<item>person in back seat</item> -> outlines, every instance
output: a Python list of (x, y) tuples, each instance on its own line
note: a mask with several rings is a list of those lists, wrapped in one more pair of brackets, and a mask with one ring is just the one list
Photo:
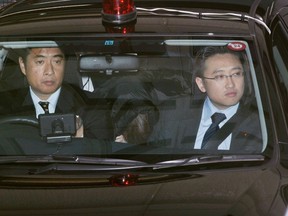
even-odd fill
[(126, 142), (134, 144), (142, 144), (147, 143), (148, 138), (153, 129), (153, 126), (158, 119), (158, 111), (155, 105), (152, 97), (153, 93), (151, 93), (151, 84), (143, 81), (137, 77), (126, 76), (118, 79), (113, 80), (106, 85), (105, 91), (101, 92), (103, 98), (107, 99), (108, 103), (106, 104), (97, 104), (93, 106), (85, 107), (81, 110), (80, 115), (83, 116), (84, 129), (84, 137), (96, 138), (119, 142)]
[(120, 142), (134, 144), (147, 144), (149, 136), (152, 133), (154, 124), (158, 121), (159, 116), (158, 109), (150, 102), (146, 101), (140, 101), (142, 102), (136, 101), (130, 101), (122, 106), (117, 112), (112, 112), (112, 118), (114, 129), (114, 136), (116, 142)]

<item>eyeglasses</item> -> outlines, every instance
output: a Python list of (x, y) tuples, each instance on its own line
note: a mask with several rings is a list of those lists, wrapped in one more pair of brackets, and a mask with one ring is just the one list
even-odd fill
[(244, 74), (244, 72), (236, 72), (238, 73), (234, 73), (230, 75), (225, 75), (223, 74), (217, 75), (214, 77), (208, 78), (210, 77), (204, 77), (204, 76), (201, 78), (207, 79), (214, 80), (218, 82), (218, 81), (220, 82), (225, 80), (229, 77), (235, 80), (242, 78)]

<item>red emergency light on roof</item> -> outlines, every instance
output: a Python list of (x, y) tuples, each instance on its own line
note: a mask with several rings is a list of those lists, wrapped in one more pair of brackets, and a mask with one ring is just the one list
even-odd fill
[(133, 0), (103, 0), (103, 4), (102, 17), (104, 22), (116, 24), (121, 24), (133, 21), (136, 19), (136, 8)]

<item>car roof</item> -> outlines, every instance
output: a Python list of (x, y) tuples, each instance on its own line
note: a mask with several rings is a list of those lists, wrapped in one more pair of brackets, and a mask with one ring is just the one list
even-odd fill
[[(147, 6), (156, 7), (154, 6), (170, 7), (199, 8), (228, 10), (233, 11), (240, 11), (248, 13), (252, 7), (256, 7), (260, 15), (264, 13), (267, 9), (275, 0), (254, 0), (256, 1), (246, 0), (237, 1), (231, 0), (156, 0), (134, 0), (135, 4), (139, 6)], [(102, 0), (63, 0), (24, 0), (16, 2), (5, 10), (4, 14), (11, 13), (28, 10), (42, 9), (46, 9), (50, 7), (58, 7), (77, 6), (89, 4), (98, 7), (98, 8), (102, 6)]]
[[(226, 34), (249, 35), (249, 30), (246, 22), (241, 22), (241, 14), (248, 14), (254, 9), (256, 13), (263, 14), (264, 9), (270, 6), (272, 0), (264, 0), (254, 4), (255, 1), (248, 0), (237, 2), (229, 0), (183, 0), (179, 1), (171, 0), (165, 1), (135, 0), (135, 4), (137, 9), (137, 21), (135, 25), (135, 33), (174, 33), (187, 34), (191, 33), (208, 34), (211, 32), (214, 34)], [(0, 12), (0, 31), (2, 36), (7, 35), (48, 35), (53, 31), (53, 35), (93, 33), (103, 34), (107, 33), (105, 26), (103, 26), (101, 13), (102, 9), (102, 0), (81, 0), (81, 2), (74, 0), (61, 1), (57, 0), (23, 0), (10, 5)], [(199, 20), (200, 15), (207, 12), (228, 13), (238, 13), (238, 17), (239, 21), (235, 23), (235, 17), (226, 17), (221, 20), (215, 19)], [(199, 15), (193, 16), (188, 14), (178, 13), (184, 10), (188, 12), (195, 12)], [(152, 9), (158, 8), (158, 11), (148, 12), (142, 8)], [(172, 8), (178, 10), (173, 12), (161, 9), (167, 9)]]

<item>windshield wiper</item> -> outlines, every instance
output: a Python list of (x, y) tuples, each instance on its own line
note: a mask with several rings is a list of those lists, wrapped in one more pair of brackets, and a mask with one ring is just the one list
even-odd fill
[(206, 156), (195, 156), (187, 158), (180, 159), (167, 161), (160, 162), (154, 165), (153, 169), (156, 170), (172, 168), (179, 167), (194, 165), (207, 164), (217, 163), (238, 162), (243, 162), (264, 161), (265, 157), (262, 155), (214, 155), (208, 156), (210, 155)]
[(149, 164), (141, 161), (121, 159), (107, 158), (92, 157), (88, 156), (58, 155), (50, 155), (46, 156), (35, 156), (31, 156), (11, 157), (0, 160), (0, 164), (11, 164), (18, 163), (16, 164), (30, 163), (39, 165), (42, 163), (46, 164), (44, 166), (37, 169), (29, 173), (35, 175), (39, 174), (43, 174), (51, 172), (92, 171), (113, 171), (136, 170), (147, 170), (154, 171), (172, 168), (191, 166), (206, 164), (228, 163), (235, 162), (243, 162), (264, 161), (265, 157), (262, 155), (222, 155), (200, 156), (196, 156), (174, 160), (164, 161), (157, 163), (153, 164)]
[[(87, 156), (61, 155), (48, 155), (44, 156), (14, 156), (2, 158), (0, 160), (0, 165), (27, 164), (32, 167), (29, 170), (29, 174), (32, 175), (43, 174), (51, 172), (58, 172), (87, 171), (107, 171), (128, 170), (145, 168), (148, 167), (152, 167), (146, 163), (141, 161), (112, 158), (106, 158)], [(38, 168), (34, 169), (32, 168), (36, 165)], [(43, 166), (40, 165), (43, 164)]]
[(55, 155), (52, 156), (54, 163), (43, 167), (39, 169), (32, 174), (42, 174), (47, 172), (56, 171), (60, 172), (67, 171), (109, 171), (124, 170), (128, 170), (144, 168), (149, 167), (147, 163), (140, 161), (122, 159), (106, 158), (91, 157), (79, 156), (56, 155)]
[(62, 162), (73, 162), (81, 164), (89, 164), (96, 165), (94, 164), (101, 165), (105, 165), (124, 166), (140, 166), (147, 165), (147, 163), (140, 161), (123, 159), (107, 158), (94, 157), (90, 156), (89, 157), (85, 156), (76, 156), (70, 155), (72, 156), (66, 155), (53, 155), (51, 156), (55, 161)]
[[(148, 168), (152, 168), (152, 170), (158, 170), (188, 166), (200, 165), (205, 164), (212, 164), (238, 162), (251, 162), (255, 161), (257, 162), (266, 160), (263, 155), (209, 155), (207, 156), (195, 156), (187, 158), (180, 159), (174, 160), (164, 161), (154, 164), (148, 164), (144, 162), (129, 160), (120, 159), (102, 158), (92, 158), (79, 157), (71, 158), (72, 159), (86, 164), (88, 162), (92, 160), (93, 162), (89, 165), (81, 166), (80, 170), (95, 171), (104, 171), (127, 170)], [(37, 174), (45, 171), (54, 170), (62, 171), (77, 170), (72, 166), (70, 167), (66, 164), (53, 164), (48, 166), (40, 171), (39, 169)], [(64, 156), (60, 156), (60, 160), (66, 160), (70, 157)], [(105, 165), (103, 166), (95, 166), (96, 161), (98, 161), (96, 164), (99, 165)]]
[(0, 165), (2, 164), (19, 163), (63, 163), (78, 164), (105, 165), (126, 166), (132, 166), (130, 165), (137, 166), (146, 165), (147, 163), (140, 161), (123, 159), (119, 159), (89, 156), (64, 155), (47, 155), (45, 156), (10, 156), (3, 158), (0, 157)]

